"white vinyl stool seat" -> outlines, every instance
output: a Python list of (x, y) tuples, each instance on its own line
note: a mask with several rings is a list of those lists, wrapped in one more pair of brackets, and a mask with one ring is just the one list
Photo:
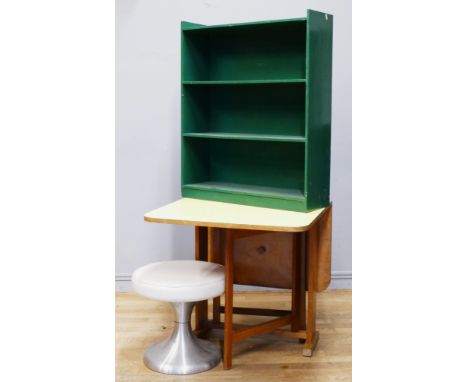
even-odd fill
[(133, 273), (132, 278), (133, 286), (136, 293), (151, 299), (170, 302), (189, 302), (206, 300), (215, 297), (220, 296), (224, 291), (224, 267), (221, 265), (202, 261), (188, 260), (177, 260), (175, 261), (167, 261), (148, 264), (138, 269)]
[(178, 260), (153, 263), (144, 266), (133, 272), (132, 279), (133, 288), (135, 292), (150, 299), (171, 302), (176, 314), (175, 326), (171, 336), (167, 339), (154, 344), (145, 351), (144, 360), (145, 365), (153, 370), (167, 374), (192, 374), (207, 370), (217, 365), (221, 358), (219, 347), (208, 341), (197, 338), (192, 332), (190, 320), (192, 310), (195, 302), (205, 300), (219, 296), (224, 293), (225, 279), (223, 265), (193, 260)]

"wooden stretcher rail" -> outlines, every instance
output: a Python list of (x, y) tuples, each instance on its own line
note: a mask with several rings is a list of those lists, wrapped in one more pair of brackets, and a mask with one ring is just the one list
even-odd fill
[(291, 323), (291, 314), (287, 315), (267, 322), (262, 324), (239, 330), (234, 332), (233, 337), (233, 341), (239, 341), (253, 336), (272, 331), (273, 330), (289, 324)]
[[(291, 313), (291, 311), (287, 310), (269, 309), (253, 308), (237, 307), (233, 307), (233, 314), (249, 315), (258, 316), (271, 316), (278, 317), (287, 315)], [(219, 309), (220, 313), (224, 313), (224, 306), (220, 306)]]

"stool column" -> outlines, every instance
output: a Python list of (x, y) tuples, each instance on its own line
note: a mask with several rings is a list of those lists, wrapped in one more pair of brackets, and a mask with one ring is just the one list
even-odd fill
[(193, 308), (195, 304), (194, 302), (173, 302), (171, 304), (173, 308), (176, 315), (175, 323), (178, 324), (184, 324), (188, 323), (190, 324), (191, 315)]
[(189, 374), (196, 373), (207, 370), (217, 365), (220, 360), (220, 351), (216, 345), (207, 341), (197, 338), (192, 331), (190, 319), (195, 302), (173, 302), (171, 304), (175, 312), (176, 316), (174, 329), (170, 337), (153, 345), (145, 351), (144, 362), (147, 367), (158, 372), (169, 374)]

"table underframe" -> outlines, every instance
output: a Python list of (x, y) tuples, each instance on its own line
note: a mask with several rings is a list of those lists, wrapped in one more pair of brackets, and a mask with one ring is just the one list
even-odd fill
[[(212, 318), (208, 319), (208, 302), (204, 301), (197, 303), (195, 309), (195, 331), (200, 335), (213, 328), (224, 329), (223, 354), (223, 363), (224, 369), (230, 369), (232, 365), (232, 355), (233, 343), (257, 335), (269, 332), (280, 335), (295, 338), (304, 343), (302, 352), (303, 356), (311, 356), (317, 344), (319, 337), (319, 333), (316, 329), (316, 293), (327, 288), (330, 281), (331, 227), (332, 208), (331, 204), (313, 223), (307, 231), (294, 233), (294, 242), (292, 254), (292, 267), (291, 310), (266, 309), (237, 307), (233, 307), (234, 261), (234, 241), (238, 238), (258, 234), (258, 230), (248, 230), (233, 228), (216, 228), (200, 226), (195, 226), (195, 259), (205, 261), (221, 263), (212, 249), (211, 241), (213, 229), (224, 230), (225, 239), (221, 255), (224, 259), (225, 273), (225, 290), (224, 307), (220, 303), (220, 297), (213, 299), (213, 311)], [(277, 318), (256, 325), (234, 325), (233, 320), (233, 314), (264, 316)], [(287, 325), (291, 328), (288, 330), (278, 330)], [(224, 322), (221, 321), (221, 314), (224, 314)]]

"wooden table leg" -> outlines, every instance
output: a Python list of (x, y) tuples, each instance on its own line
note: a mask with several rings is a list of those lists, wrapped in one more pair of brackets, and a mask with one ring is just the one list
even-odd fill
[[(207, 227), (203, 227), (195, 226), (195, 260), (206, 261), (208, 260), (208, 240)], [(203, 329), (202, 325), (202, 321), (206, 321), (208, 317), (208, 305), (206, 299), (205, 301), (197, 302), (195, 306), (195, 331), (199, 332)]]
[(300, 239), (299, 256), (300, 254), (299, 260), (300, 284), (299, 295), (298, 312), (300, 329), (305, 331), (306, 327), (306, 273), (306, 233), (302, 232), (300, 235)]
[(307, 297), (308, 301), (307, 314), (306, 339), (303, 350), (303, 356), (311, 356), (317, 344), (319, 335), (316, 329), (316, 293), (314, 285), (315, 283), (315, 274), (317, 270), (317, 257), (318, 235), (318, 224), (314, 224), (309, 231), (307, 235), (307, 278), (308, 292)]
[(296, 332), (302, 329), (305, 329), (305, 283), (305, 268), (304, 259), (305, 241), (304, 243), (305, 235), (302, 233), (295, 233), (293, 239), (292, 268), (292, 297), (291, 312), (292, 316), (291, 321), (291, 331)]
[[(213, 263), (222, 264), (220, 250), (220, 234), (221, 230), (212, 227), (208, 227), (208, 261)], [(220, 297), (213, 298), (212, 311), (212, 319), (214, 323), (220, 323)]]
[(226, 232), (225, 249), (225, 286), (224, 321), (224, 356), (223, 363), (224, 369), (230, 369), (232, 365), (233, 330), (233, 283), (234, 279), (233, 266), (233, 234), (231, 230), (227, 228)]
[(330, 205), (320, 219), (318, 227), (317, 248), (317, 264), (315, 276), (315, 291), (320, 292), (326, 290), (330, 284), (331, 278), (331, 258), (332, 236), (332, 205)]

